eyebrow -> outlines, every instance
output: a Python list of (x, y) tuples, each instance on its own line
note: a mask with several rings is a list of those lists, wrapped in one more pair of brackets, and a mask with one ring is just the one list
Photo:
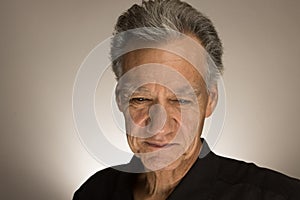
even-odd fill
[(118, 91), (120, 94), (127, 95), (125, 96), (131, 95), (135, 93), (149, 93), (150, 95), (151, 91), (150, 90), (143, 86), (137, 88), (133, 85), (129, 84), (127, 84), (122, 87), (118, 89)]
[[(135, 87), (133, 85), (129, 84), (126, 85), (124, 85), (119, 91), (124, 94), (125, 91), (125, 95), (126, 94), (130, 93), (131, 95), (135, 93), (145, 93), (150, 94), (152, 93), (147, 87), (143, 86), (141, 86), (135, 89)], [(180, 88), (172, 90), (171, 91), (177, 95), (187, 95), (191, 96), (196, 95), (194, 96), (199, 96), (201, 92), (199, 88), (196, 88), (196, 89), (191, 86), (185, 86)], [(192, 92), (191, 90), (192, 87)]]
[[(176, 94), (183, 95), (187, 95), (194, 96), (192, 95), (199, 96), (201, 92), (200, 89), (196, 88), (196, 89), (190, 86), (187, 86), (180, 88), (174, 91), (175, 93)], [(193, 89), (191, 92), (191, 88)]]
[(138, 92), (142, 92), (151, 93), (151, 91), (145, 87), (143, 86), (142, 86), (138, 88), (133, 91), (133, 93)]

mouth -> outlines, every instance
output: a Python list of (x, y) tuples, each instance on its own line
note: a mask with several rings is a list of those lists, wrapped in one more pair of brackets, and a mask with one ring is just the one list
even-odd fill
[(158, 149), (167, 148), (172, 146), (176, 144), (172, 143), (165, 143), (151, 142), (145, 141), (147, 142), (144, 142), (145, 145), (149, 147), (154, 149)]

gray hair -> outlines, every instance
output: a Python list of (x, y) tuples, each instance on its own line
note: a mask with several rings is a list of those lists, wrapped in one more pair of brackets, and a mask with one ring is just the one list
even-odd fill
[[(209, 77), (206, 78), (207, 84), (211, 84), (211, 82), (217, 79), (217, 76), (223, 72), (222, 55), (223, 51), (222, 44), (214, 27), (211, 21), (205, 16), (190, 5), (179, 0), (150, 0), (148, 1), (142, 1), (141, 5), (135, 4), (119, 17), (115, 26), (114, 36), (111, 43), (111, 53), (112, 67), (118, 81), (118, 79), (123, 75), (122, 62), (122, 51), (131, 40), (141, 40), (151, 42), (165, 41), (169, 38), (176, 38), (176, 32), (186, 34), (190, 34), (196, 37), (209, 55), (207, 61), (208, 69), (207, 69)], [(129, 30), (138, 29), (143, 27), (142, 31), (136, 31), (128, 33)], [(127, 32), (127, 34), (121, 34)]]

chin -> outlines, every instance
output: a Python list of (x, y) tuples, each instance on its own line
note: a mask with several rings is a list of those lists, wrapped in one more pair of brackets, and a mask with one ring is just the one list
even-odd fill
[(149, 171), (155, 171), (166, 170), (170, 170), (174, 169), (179, 165), (174, 165), (174, 162), (170, 164), (169, 162), (164, 161), (156, 159), (153, 159), (149, 158), (151, 159), (146, 159), (142, 161), (144, 165), (148, 172)]
[(149, 171), (168, 170), (172, 170), (176, 168), (180, 165), (182, 159), (180, 158), (182, 155), (159, 155), (154, 155), (151, 152), (149, 156), (148, 154), (140, 156), (142, 162), (145, 168)]

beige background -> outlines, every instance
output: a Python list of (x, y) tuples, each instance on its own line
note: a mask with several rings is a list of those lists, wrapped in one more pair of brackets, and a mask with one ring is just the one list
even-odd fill
[[(136, 1), (125, 0), (96, 1), (70, 0), (56, 1), (35, 0), (2, 0), (0, 4), (0, 49), (1, 53), (0, 84), (0, 131), (1, 135), (0, 144), (1, 165), (0, 174), (0, 199), (71, 199), (73, 191), (92, 174), (103, 167), (93, 159), (81, 144), (76, 132), (72, 117), (72, 89), (76, 73), (80, 65), (92, 48), (110, 35), (117, 16)], [(245, 1), (231, 0), (190, 0), (189, 2), (210, 17), (215, 24), (225, 46), (224, 63), (226, 68), (224, 78), (226, 86), (227, 104), (227, 115), (222, 135), (214, 151), (223, 155), (256, 163), (261, 166), (269, 167), (300, 179), (299, 133), (300, 93), (299, 95), (300, 73), (299, 59), (300, 33), (300, 0), (249, 0)]]

